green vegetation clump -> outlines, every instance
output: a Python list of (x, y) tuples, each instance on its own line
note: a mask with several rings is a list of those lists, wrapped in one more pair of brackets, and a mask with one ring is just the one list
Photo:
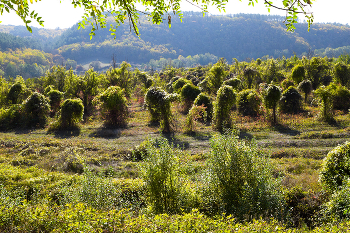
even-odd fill
[(301, 81), (298, 86), (298, 89), (303, 92), (305, 97), (304, 100), (305, 104), (307, 102), (307, 98), (310, 93), (311, 93), (312, 89), (312, 84), (310, 80), (306, 79), (306, 80)]
[(301, 104), (302, 97), (298, 91), (295, 87), (290, 87), (282, 93), (282, 96), (280, 100), (280, 110), (284, 113), (297, 113), (301, 111), (302, 109), (302, 102)]
[(128, 118), (128, 113), (127, 100), (124, 93), (124, 90), (117, 86), (111, 86), (99, 95), (95, 97), (94, 101), (95, 105), (99, 105), (103, 117), (107, 126), (120, 127), (126, 127)]
[(84, 106), (81, 99), (66, 99), (61, 105), (60, 115), (59, 116), (58, 120), (55, 125), (52, 126), (52, 130), (57, 129), (68, 129), (78, 127), (78, 123), (83, 120), (84, 110)]
[(209, 180), (206, 203), (211, 209), (219, 208), (215, 211), (221, 211), (227, 214), (233, 214), (234, 217), (243, 220), (247, 220), (275, 216), (273, 217), (280, 218), (284, 211), (284, 203), (281, 186), (278, 180), (274, 179), (272, 174), (273, 170), (268, 158), (253, 144), (238, 140), (236, 134), (231, 133), (224, 135), (215, 135), (211, 140), (211, 151), (208, 166)]
[(259, 109), (261, 101), (261, 99), (257, 92), (253, 89), (247, 89), (238, 93), (237, 97), (237, 101), (236, 101), (238, 112), (245, 116), (257, 116), (259, 113)]
[(231, 78), (229, 79), (223, 82), (225, 83), (222, 84), (230, 86), (237, 91), (239, 91), (241, 88), (241, 80), (237, 78)]
[(214, 101), (213, 122), (213, 128), (221, 132), (224, 128), (228, 129), (232, 128), (232, 122), (231, 118), (230, 113), (231, 108), (233, 107), (236, 101), (236, 94), (231, 86), (224, 85), (218, 90), (217, 94), (217, 98), (215, 102)]
[(276, 109), (281, 96), (281, 90), (279, 87), (270, 84), (267, 89), (266, 91), (266, 95), (264, 97), (264, 101), (266, 108), (271, 109), (272, 107), (273, 113), (273, 123), (276, 123)]
[(210, 99), (206, 94), (202, 93), (200, 93), (196, 98), (194, 101), (193, 105), (196, 106), (203, 106), (205, 107), (206, 117), (203, 116), (198, 119), (201, 119), (203, 121), (211, 121), (213, 113), (213, 105)]
[(23, 94), (26, 88), (25, 84), (21, 82), (15, 82), (10, 88), (8, 93), (7, 94), (7, 100), (9, 103), (10, 104), (18, 104), (22, 102), (23, 98)]
[(25, 119), (27, 128), (28, 127), (43, 127), (46, 125), (47, 121), (48, 114), (50, 110), (49, 100), (43, 95), (37, 92), (34, 92), (33, 94), (26, 99), (23, 103), (24, 116), (23, 119)]
[(47, 94), (47, 95), (49, 99), (50, 105), (51, 107), (52, 115), (55, 115), (56, 113), (59, 109), (61, 103), (63, 99), (64, 93), (57, 90), (53, 90), (51, 89)]
[(184, 113), (188, 113), (188, 112), (197, 96), (201, 93), (198, 87), (188, 83), (182, 87), (180, 92), (180, 96), (182, 100), (184, 109), (183, 110)]

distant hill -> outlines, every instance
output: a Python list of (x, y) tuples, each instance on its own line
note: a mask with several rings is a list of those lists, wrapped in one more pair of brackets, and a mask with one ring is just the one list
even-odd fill
[[(34, 30), (33, 37), (42, 42), (46, 51), (58, 52), (66, 59), (72, 59), (80, 63), (85, 63), (95, 60), (109, 62), (114, 54), (118, 62), (126, 60), (131, 63), (148, 63), (151, 59), (170, 58), (175, 59), (181, 56), (185, 57), (208, 53), (219, 57), (223, 57), (230, 61), (234, 58), (241, 60), (249, 58), (255, 59), (267, 55), (275, 57), (301, 55), (311, 50), (317, 50), (321, 51), (331, 48), (350, 46), (350, 27), (342, 25), (330, 24), (313, 24), (308, 32), (306, 23), (297, 23), (295, 33), (287, 32), (283, 23), (284, 17), (275, 16), (243, 14), (227, 16), (207, 16), (203, 17), (201, 13), (189, 12), (184, 12), (183, 23), (177, 18), (173, 18), (171, 28), (165, 23), (158, 25), (151, 24), (145, 16), (141, 17), (139, 28), (141, 33), (140, 39), (130, 30), (130, 24), (124, 24), (117, 28), (115, 41), (108, 29), (99, 29), (91, 41), (89, 34), (90, 28), (77, 30), (78, 25), (66, 30), (58, 30), (46, 31)], [(13, 30), (9, 33), (15, 35), (28, 35), (23, 32), (19, 33)], [(112, 22), (112, 19), (108, 19), (108, 24)]]

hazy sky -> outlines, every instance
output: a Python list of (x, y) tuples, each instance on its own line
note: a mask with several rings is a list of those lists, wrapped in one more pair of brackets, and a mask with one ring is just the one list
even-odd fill
[[(83, 12), (82, 8), (74, 8), (69, 0), (58, 0), (43, 0), (30, 6), (42, 17), (45, 22), (45, 28), (66, 28), (70, 27), (81, 20)], [(312, 8), (308, 9), (314, 13), (315, 22), (335, 22), (345, 24), (350, 24), (350, 16), (348, 12), (350, 8), (350, 0), (315, 0)], [(253, 7), (248, 5), (248, 0), (230, 0), (226, 7), (226, 13), (232, 14), (241, 13), (250, 13), (269, 14), (263, 3), (263, 0), (261, 0)], [(23, 25), (20, 19), (14, 13), (10, 14), (5, 13), (0, 16), (0, 20), (2, 24), (17, 25)], [(184, 11), (189, 10), (196, 11), (199, 9), (194, 7), (187, 3), (184, 3), (182, 7)], [(285, 13), (279, 10), (271, 9), (271, 14), (275, 14), (284, 15)], [(215, 8), (210, 8), (209, 11), (212, 14), (220, 14)], [(273, 1), (276, 5), (281, 2), (281, 0), (275, 0)], [(32, 25), (35, 26), (40, 27), (37, 23)]]

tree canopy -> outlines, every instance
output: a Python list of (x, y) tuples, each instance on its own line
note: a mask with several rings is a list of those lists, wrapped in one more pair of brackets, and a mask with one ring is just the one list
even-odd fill
[[(177, 15), (181, 20), (182, 16), (181, 9), (182, 0), (173, 0), (169, 1), (161, 0), (156, 1), (148, 0), (103, 0), (99, 1), (87, 0), (72, 0), (71, 2), (74, 6), (83, 8), (85, 12), (82, 20), (79, 24), (79, 28), (83, 28), (88, 25), (92, 25), (90, 35), (91, 36), (95, 35), (95, 31), (99, 28), (107, 28), (107, 16), (112, 15), (117, 26), (110, 25), (111, 34), (113, 35), (118, 25), (122, 24), (128, 20), (131, 29), (138, 35), (139, 33), (138, 25), (139, 14), (146, 14), (151, 22), (155, 24), (159, 24), (166, 20), (170, 27), (172, 20), (172, 15)], [(271, 1), (264, 0), (264, 3), (270, 12), (270, 8), (276, 8), (286, 12), (286, 17), (285, 24), (288, 30), (294, 30), (294, 24), (297, 23), (298, 14), (302, 14), (306, 17), (309, 27), (313, 20), (313, 14), (307, 11), (307, 7), (312, 5), (311, 0), (281, 0), (281, 6), (277, 5)], [(13, 11), (22, 19), (26, 26), (28, 31), (33, 31), (29, 25), (33, 20), (37, 22), (43, 27), (45, 21), (34, 11), (32, 11), (30, 6), (35, 0), (0, 0), (0, 14), (2, 15), (4, 10), (8, 12)], [(189, 0), (187, 1), (201, 9), (204, 14), (208, 12), (208, 6), (212, 5), (216, 7), (221, 11), (225, 11), (225, 6), (228, 0)], [(244, 0), (250, 5), (254, 6), (259, 0)], [(142, 11), (137, 8), (143, 7)]]

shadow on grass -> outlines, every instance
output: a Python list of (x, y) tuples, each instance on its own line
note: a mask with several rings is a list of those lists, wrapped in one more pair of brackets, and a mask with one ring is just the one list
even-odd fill
[(187, 149), (188, 149), (190, 145), (189, 142), (186, 142), (181, 140), (177, 138), (175, 138), (175, 134), (173, 133), (162, 133), (161, 135), (167, 140), (170, 145), (173, 145), (174, 148)]
[(57, 138), (68, 138), (81, 135), (80, 134), (81, 130), (79, 127), (71, 127), (73, 128), (63, 129), (62, 129), (50, 131), (47, 133), (54, 133), (56, 139)]
[(252, 140), (254, 136), (251, 134), (245, 131), (240, 131), (238, 137), (239, 135), (239, 139)]
[(295, 136), (300, 135), (301, 132), (297, 130), (292, 129), (288, 126), (287, 126), (280, 124), (279, 125), (278, 123), (273, 126), (273, 129), (279, 132), (279, 133), (291, 136)]
[(191, 137), (196, 140), (203, 141), (208, 141), (212, 136), (213, 135), (209, 135), (194, 131), (190, 132), (183, 133), (186, 135)]
[(115, 139), (120, 137), (123, 128), (116, 128), (103, 127), (99, 128), (90, 134), (89, 137), (95, 137), (109, 139)]

